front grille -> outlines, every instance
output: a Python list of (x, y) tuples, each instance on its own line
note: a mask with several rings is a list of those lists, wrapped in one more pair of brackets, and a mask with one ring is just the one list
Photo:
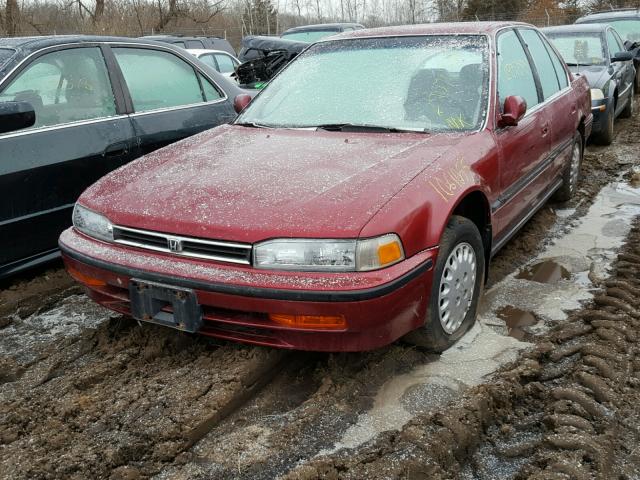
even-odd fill
[(114, 242), (121, 244), (188, 257), (206, 259), (247, 265), (251, 264), (251, 252), (252, 246), (248, 244), (201, 239), (168, 234), (119, 226), (113, 226)]

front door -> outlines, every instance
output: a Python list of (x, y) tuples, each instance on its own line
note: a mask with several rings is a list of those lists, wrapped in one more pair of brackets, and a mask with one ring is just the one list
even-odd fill
[(70, 225), (73, 205), (81, 192), (105, 174), (131, 159), (134, 134), (130, 119), (120, 110), (101, 48), (98, 44), (80, 47), (46, 50), (0, 84), (0, 101), (25, 101), (31, 104), (36, 114), (36, 124), (30, 128), (0, 135), (0, 191), (3, 197), (0, 206), (0, 276), (11, 272), (14, 268), (56, 252), (58, 235)]
[(545, 108), (541, 108), (542, 98), (541, 88), (524, 47), (514, 30), (507, 30), (499, 35), (497, 41), (497, 100), (502, 107), (505, 97), (516, 95), (524, 98), (527, 103), (527, 113), (517, 126), (507, 127), (496, 130), (496, 139), (500, 153), (500, 198), (493, 206), (496, 227), (497, 243), (518, 227), (521, 220), (536, 202), (545, 185), (541, 178), (549, 152), (550, 144), (549, 138), (550, 127)]

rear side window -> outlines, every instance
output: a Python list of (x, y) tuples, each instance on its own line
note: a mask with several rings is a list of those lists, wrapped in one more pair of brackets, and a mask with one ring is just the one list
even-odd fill
[(554, 67), (548, 52), (541, 39), (533, 29), (518, 29), (532, 57), (537, 70), (538, 76), (540, 80), (543, 92), (543, 96), (545, 100), (558, 92), (560, 88)]
[(184, 43), (186, 43), (186, 48), (191, 49), (203, 49), (204, 47), (202, 41), (196, 40), (188, 40)]
[(506, 97), (514, 95), (520, 96), (526, 100), (528, 110), (539, 103), (537, 90), (532, 70), (524, 49), (520, 41), (515, 32), (511, 30), (501, 34), (498, 38), (497, 46), (498, 52), (498, 92), (500, 104), (502, 105)]
[(205, 54), (198, 57), (201, 61), (217, 70), (218, 70), (218, 66), (214, 57), (213, 54)]
[(235, 68), (235, 63), (231, 57), (227, 55), (221, 54), (214, 54), (218, 64), (218, 70), (222, 73), (232, 73)]
[(562, 61), (542, 34), (539, 34), (546, 49), (551, 59), (556, 75), (560, 88), (561, 89), (568, 87), (568, 80), (567, 73), (565, 69)]
[(177, 56), (170, 53), (151, 49), (127, 48), (112, 48), (122, 71), (132, 99), (135, 111), (138, 112), (189, 105), (204, 102), (206, 98), (202, 90), (196, 72), (192, 66)]
[(104, 60), (100, 48), (91, 48), (67, 49), (47, 54), (37, 58), (24, 69), (0, 94), (0, 101), (22, 101), (30, 103), (36, 114), (36, 122), (33, 128), (63, 124), (79, 121), (115, 116), (116, 112), (114, 96)]

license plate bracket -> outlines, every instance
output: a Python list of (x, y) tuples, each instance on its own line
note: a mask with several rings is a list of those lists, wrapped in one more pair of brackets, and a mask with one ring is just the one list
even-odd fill
[(192, 333), (197, 332), (202, 325), (202, 311), (194, 291), (190, 289), (135, 279), (130, 279), (129, 284), (131, 315), (136, 319), (165, 326)]

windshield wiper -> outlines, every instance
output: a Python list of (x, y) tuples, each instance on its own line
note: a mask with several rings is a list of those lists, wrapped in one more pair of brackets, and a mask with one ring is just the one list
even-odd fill
[(573, 63), (567, 62), (566, 64), (569, 66), (579, 67), (584, 66), (593, 66), (593, 64), (583, 63)]
[(274, 128), (274, 127), (267, 125), (257, 123), (253, 122), (239, 122), (232, 124), (235, 125), (254, 128)]
[(336, 123), (332, 124), (321, 124), (314, 127), (318, 130), (350, 132), (363, 132), (396, 133), (426, 133), (426, 129), (418, 128), (413, 129), (409, 128), (404, 129), (400, 128), (364, 124), (342, 123)]

